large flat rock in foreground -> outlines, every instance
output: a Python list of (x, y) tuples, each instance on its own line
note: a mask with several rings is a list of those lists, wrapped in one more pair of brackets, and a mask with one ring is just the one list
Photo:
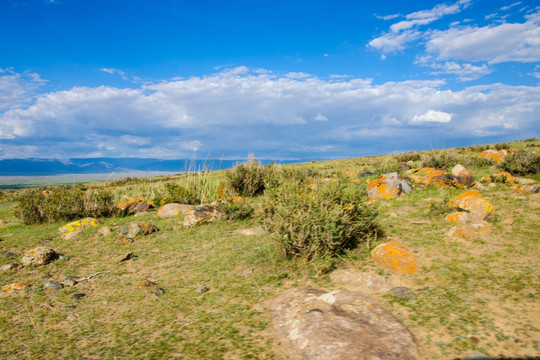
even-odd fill
[(365, 359), (374, 360), (406, 360), (418, 358), (417, 347), (413, 334), (393, 315), (368, 297), (359, 293), (344, 291), (327, 292), (323, 290), (311, 288), (294, 288), (281, 295), (272, 302), (270, 311), (274, 321), (275, 332), (282, 345), (285, 345), (292, 359), (343, 360)]

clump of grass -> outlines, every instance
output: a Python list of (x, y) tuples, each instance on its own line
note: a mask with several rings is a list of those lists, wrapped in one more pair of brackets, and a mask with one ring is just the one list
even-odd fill
[(242, 200), (240, 201), (234, 201), (234, 199), (229, 199), (220, 203), (220, 207), (225, 216), (226, 219), (231, 220), (244, 220), (252, 217), (255, 209), (247, 202)]
[(519, 152), (508, 156), (504, 159), (500, 165), (500, 168), (514, 175), (532, 175), (540, 173), (540, 154), (534, 154), (526, 152)]
[(395, 155), (395, 159), (399, 162), (417, 161), (421, 159), (421, 154), (417, 152), (406, 152), (408, 153), (404, 153)]
[(452, 151), (430, 151), (429, 153), (423, 154), (421, 164), (422, 167), (426, 167), (440, 169), (449, 169), (453, 167), (457, 162), (457, 154)]
[(265, 225), (277, 240), (279, 244), (278, 249), (283, 255), (303, 257), (309, 261), (328, 256), (333, 257), (355, 247), (382, 232), (376, 222), (377, 212), (372, 208), (368, 207), (361, 199), (366, 199), (365, 189), (358, 186), (351, 186), (344, 181), (335, 181), (315, 189), (309, 189), (301, 185), (293, 183), (285, 184), (277, 189), (270, 191), (268, 195), (269, 199), (265, 209)]
[(16, 215), (22, 220), (24, 224), (49, 223), (64, 220), (71, 220), (84, 217), (107, 217), (117, 214), (117, 209), (114, 202), (114, 198), (111, 191), (103, 188), (84, 191), (78, 188), (61, 187), (50, 192), (43, 192), (39, 190), (30, 190), (25, 192), (18, 198), (19, 203), (15, 211)]
[(176, 183), (165, 183), (165, 194), (157, 192), (153, 200), (155, 205), (163, 205), (171, 203), (178, 203), (190, 205), (200, 204), (201, 200), (198, 194), (197, 189), (193, 186), (187, 186), (189, 187), (182, 186)]
[(250, 154), (248, 161), (244, 164), (238, 164), (233, 168), (229, 170), (225, 173), (226, 181), (226, 186), (232, 189), (233, 192), (241, 196), (247, 196), (249, 197), (263, 194), (265, 189), (271, 184), (275, 185), (276, 181), (275, 170), (273, 166), (271, 165), (264, 166), (254, 159), (253, 154)]

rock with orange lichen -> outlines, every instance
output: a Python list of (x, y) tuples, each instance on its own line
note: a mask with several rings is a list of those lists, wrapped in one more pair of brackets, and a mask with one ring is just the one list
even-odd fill
[(508, 172), (504, 171), (502, 171), (500, 172), (494, 176), (494, 180), (497, 182), (506, 183), (508, 183), (512, 185), (515, 185), (515, 180), (513, 175)]
[(349, 178), (354, 178), (358, 177), (358, 173), (354, 171), (350, 170), (346, 171), (345, 172), (345, 176)]
[(506, 156), (514, 154), (519, 152), (523, 152), (523, 150), (515, 148), (509, 148), (511, 149), (506, 149), (498, 150), (490, 149), (483, 151), (479, 154), (479, 158), (480, 157), (500, 163), (502, 161), (503, 161)]
[(486, 219), (490, 216), (494, 214), (494, 209), (490, 202), (483, 197), (477, 192), (473, 190), (469, 190), (451, 199), (448, 203), (448, 207), (461, 211), (465, 211), (469, 212), (472, 216), (482, 220)]
[(476, 182), (475, 178), (474, 177), (470, 171), (463, 166), (459, 164), (458, 164), (451, 169), (451, 174), (456, 183), (461, 185), (465, 187), (472, 187)]
[(471, 219), (469, 212), (453, 212), (455, 213), (448, 214), (445, 219), (451, 223), (465, 222)]
[(207, 204), (209, 205), (201, 205), (193, 207), (186, 215), (183, 222), (183, 227), (187, 228), (191, 227), (205, 223), (211, 222), (222, 218), (223, 214), (219, 206), (217, 205)]
[(395, 242), (389, 242), (378, 245), (372, 252), (371, 257), (378, 263), (386, 267), (403, 273), (412, 274), (418, 273), (417, 259), (413, 251), (407, 246), (403, 244)]
[(491, 231), (489, 224), (485, 223), (475, 223), (473, 224), (468, 224), (466, 225), (453, 227), (449, 232), (448, 235), (452, 237), (460, 237), (464, 238), (469, 239), (477, 238), (490, 233)]
[(134, 214), (148, 211), (152, 206), (152, 205), (144, 201), (143, 197), (137, 197), (139, 198), (134, 198), (123, 202), (118, 205), (118, 209), (125, 215)]
[(515, 189), (516, 192), (523, 193), (539, 193), (540, 191), (540, 185), (538, 184), (534, 185), (523, 185), (516, 188)]
[(146, 235), (160, 231), (156, 226), (140, 222), (131, 222), (123, 229), (122, 234), (125, 238), (132, 239), (140, 235)]
[(16, 282), (3, 286), (2, 289), (3, 291), (10, 292), (16, 290), (23, 290), (23, 289), (31, 287), (31, 285), (27, 283), (22, 283)]
[(39, 247), (34, 249), (33, 249), (26, 252), (21, 259), (21, 264), (24, 266), (34, 265), (35, 266), (45, 265), (56, 259), (58, 255), (54, 250), (46, 247)]
[(420, 169), (412, 169), (406, 172), (411, 179), (417, 183), (427, 186), (434, 187), (441, 187), (443, 188), (455, 186), (455, 182), (451, 174), (446, 171), (441, 169), (429, 168), (422, 168)]
[(382, 199), (389, 199), (396, 198), (403, 193), (408, 193), (412, 192), (412, 188), (410, 184), (404, 178), (400, 176), (396, 173), (390, 173), (382, 176), (378, 179), (369, 182), (367, 189), (368, 195), (369, 200)]
[(175, 217), (175, 216), (187, 214), (193, 207), (193, 205), (189, 205), (174, 203), (171, 203), (164, 205), (159, 208), (157, 213), (158, 217), (163, 218), (168, 218)]

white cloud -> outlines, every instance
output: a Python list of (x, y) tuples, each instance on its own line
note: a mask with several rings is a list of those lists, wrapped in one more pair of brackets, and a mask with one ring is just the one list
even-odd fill
[(451, 4), (440, 4), (429, 10), (423, 10), (411, 13), (405, 16), (406, 20), (401, 21), (390, 26), (390, 32), (384, 34), (370, 41), (368, 46), (384, 53), (390, 53), (404, 49), (408, 43), (412, 42), (424, 36), (423, 32), (419, 31), (417, 27), (429, 24), (447, 15), (454, 14), (469, 6), (471, 0), (461, 0)]
[(316, 114), (318, 115), (314, 117), (314, 121), (328, 121), (328, 118), (319, 113), (320, 114)]
[(34, 93), (39, 87), (46, 83), (44, 80), (40, 78), (39, 74), (30, 72), (16, 73), (13, 69), (9, 68), (4, 69), (0, 68), (0, 111), (22, 107), (31, 101)]
[(528, 16), (525, 23), (505, 23), (495, 26), (455, 28), (444, 31), (434, 31), (426, 45), (427, 52), (435, 56), (439, 60), (457, 59), (467, 61), (486, 61), (490, 63), (498, 63), (511, 61), (524, 62), (531, 62), (540, 61), (540, 11)]
[(477, 79), (492, 72), (492, 71), (486, 64), (476, 65), (468, 63), (459, 63), (451, 61), (447, 61), (443, 63), (436, 62), (431, 56), (420, 56), (416, 58), (415, 64), (426, 66), (435, 70), (432, 74), (456, 74), (461, 81), (469, 81)]
[[(0, 135), (2, 142), (0, 157), (32, 156), (43, 157), (84, 157), (89, 155), (178, 158), (189, 157), (194, 151), (208, 153), (215, 157), (244, 157), (248, 151), (275, 159), (291, 157), (312, 157), (314, 152), (324, 152), (324, 157), (342, 157), (363, 152), (378, 153), (399, 135), (400, 147), (428, 148), (433, 139), (450, 140), (497, 134), (525, 137), (539, 132), (538, 115), (540, 111), (540, 87), (493, 85), (468, 87), (458, 92), (447, 89), (444, 81), (406, 81), (375, 84), (370, 80), (357, 78), (324, 80), (313, 76), (295, 78), (266, 71), (250, 71), (245, 67), (242, 71), (229, 70), (205, 76), (169, 81), (127, 89), (102, 86), (93, 88), (81, 87), (41, 95), (28, 106), (0, 112)], [(461, 63), (456, 71), (464, 69)]]
[(428, 110), (428, 111), (421, 115), (415, 115), (412, 120), (412, 123), (416, 124), (423, 123), (431, 122), (438, 123), (447, 123), (451, 121), (452, 119), (452, 114), (444, 112), (433, 110)]
[(374, 14), (375, 17), (382, 20), (390, 20), (396, 18), (400, 16), (400, 14), (393, 14), (381, 16)]
[(125, 72), (121, 70), (114, 68), (101, 68), (100, 71), (105, 72), (111, 74), (115, 74), (119, 75), (122, 79), (127, 80), (129, 80), (128, 79)]
[(515, 6), (522, 4), (522, 2), (517, 2), (510, 4), (511, 5), (501, 7), (501, 10), (504, 11), (505, 11)]

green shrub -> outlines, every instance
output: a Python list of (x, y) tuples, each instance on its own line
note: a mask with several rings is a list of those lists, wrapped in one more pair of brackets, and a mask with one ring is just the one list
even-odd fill
[(200, 204), (202, 199), (198, 196), (198, 192), (195, 186), (191, 186), (185, 187), (175, 183), (167, 183), (165, 184), (167, 194), (165, 203), (179, 203), (183, 204), (192, 205)]
[(233, 220), (241, 220), (251, 218), (254, 212), (254, 208), (248, 203), (244, 201), (237, 201), (229, 200), (221, 203), (220, 207), (225, 216), (226, 219)]
[(16, 215), (26, 224), (45, 223), (56, 222), (64, 220), (70, 220), (87, 217), (104, 217), (111, 216), (117, 213), (113, 198), (113, 194), (107, 189), (96, 189), (85, 191), (75, 188), (62, 187), (45, 194), (38, 190), (29, 190), (25, 192), (18, 198), (19, 203), (15, 211)]
[(365, 188), (342, 181), (335, 181), (314, 189), (309, 189), (304, 186), (294, 183), (285, 184), (280, 188), (269, 191), (269, 199), (265, 206), (265, 226), (279, 242), (279, 251), (286, 256), (298, 256), (305, 257), (308, 261), (325, 256), (335, 256), (347, 249), (351, 249), (381, 232), (375, 221), (377, 215), (376, 211), (366, 205), (365, 201), (366, 197)]
[(406, 152), (408, 153), (404, 153), (395, 155), (396, 162), (397, 161), (401, 163), (404, 162), (413, 161), (417, 161), (421, 159), (421, 157), (420, 153), (416, 152)]
[(540, 154), (535, 154), (527, 152), (519, 152), (508, 156), (501, 162), (500, 167), (501, 169), (510, 173), (514, 175), (532, 175), (540, 173)]
[(498, 143), (494, 145), (495, 149), (498, 150), (509, 149), (510, 147), (510, 145), (506, 143)]
[(273, 165), (268, 165), (264, 166), (258, 162), (251, 156), (247, 163), (243, 164), (237, 164), (234, 168), (227, 170), (225, 174), (226, 180), (226, 186), (230, 188), (236, 194), (249, 197), (262, 194), (267, 187), (275, 187), (279, 182), (276, 176), (276, 167)]
[(421, 167), (428, 167), (438, 169), (451, 169), (457, 162), (457, 158), (454, 152), (447, 151), (441, 152), (436, 151), (432, 151), (427, 154), (423, 154), (422, 158)]

